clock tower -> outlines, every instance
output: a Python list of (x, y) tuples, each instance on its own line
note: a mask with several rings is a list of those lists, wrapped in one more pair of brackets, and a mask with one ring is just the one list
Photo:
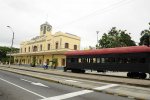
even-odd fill
[(47, 22), (46, 22), (40, 26), (40, 37), (42, 35), (51, 34), (52, 28), (52, 26)]

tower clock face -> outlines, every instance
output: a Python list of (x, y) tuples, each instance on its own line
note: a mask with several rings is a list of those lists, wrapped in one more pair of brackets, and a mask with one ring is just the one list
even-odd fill
[(47, 31), (50, 31), (51, 29), (51, 27), (49, 25), (47, 28)]

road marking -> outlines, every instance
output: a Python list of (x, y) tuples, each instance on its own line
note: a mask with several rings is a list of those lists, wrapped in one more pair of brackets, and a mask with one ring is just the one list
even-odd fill
[(22, 80), (30, 83), (34, 85), (46, 87), (49, 87), (45, 85), (43, 85), (45, 84), (33, 82), (25, 79), (20, 79)]
[(118, 86), (118, 84), (108, 84), (110, 85), (101, 86), (103, 87), (99, 87), (93, 88), (97, 90), (102, 90), (113, 87)]
[(33, 82), (25, 79), (24, 79), (20, 79), (27, 82)]
[(49, 87), (41, 83), (37, 83), (33, 82), (31, 84), (44, 87)]
[(79, 83), (83, 83), (78, 81), (73, 80), (64, 80), (68, 82)]
[[(61, 100), (66, 99), (77, 96), (89, 93), (93, 92), (95, 91), (89, 90), (81, 90), (83, 91), (74, 92), (70, 93), (57, 96), (47, 98), (43, 99), (40, 100)], [(107, 85), (95, 88), (93, 89), (102, 90), (113, 87), (118, 86), (117, 84), (110, 84), (108, 85)]]
[(8, 81), (4, 79), (0, 78), (0, 80), (1, 80), (12, 85), (13, 85), (26, 91), (38, 96), (44, 99), (45, 98), (47, 98), (37, 93), (31, 91), (20, 86)]
[(95, 92), (91, 90), (83, 90), (81, 91), (75, 92), (62, 95), (58, 96), (50, 97), (51, 98), (41, 99), (42, 100), (60, 100), (69, 98), (74, 97), (80, 95), (87, 94), (88, 93)]

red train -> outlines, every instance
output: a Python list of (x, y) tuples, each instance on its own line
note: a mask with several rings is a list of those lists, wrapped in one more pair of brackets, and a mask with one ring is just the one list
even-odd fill
[(150, 75), (150, 47), (144, 46), (132, 46), (130, 47), (126, 47), (108, 48), (104, 49), (88, 50), (83, 50), (71, 51), (66, 53), (66, 67), (64, 67), (64, 71), (71, 70), (72, 72), (83, 73), (86, 71), (84, 70), (95, 70), (98, 72), (116, 71), (121, 72), (128, 72), (127, 75), (128, 77), (133, 78), (141, 78), (143, 79), (147, 77), (145, 73), (149, 73)]

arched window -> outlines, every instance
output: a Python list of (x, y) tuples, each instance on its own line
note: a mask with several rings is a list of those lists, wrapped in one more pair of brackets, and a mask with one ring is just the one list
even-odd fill
[(24, 51), (26, 52), (26, 47)]
[(47, 50), (50, 50), (50, 44), (47, 45)]
[(28, 49), (29, 53), (30, 51), (30, 46)]
[(65, 43), (65, 48), (69, 48), (69, 43)]
[(40, 51), (42, 51), (42, 43), (40, 46)]
[(34, 46), (33, 48), (33, 52), (39, 51), (38, 50), (37, 46)]
[(56, 42), (56, 49), (58, 49), (58, 42)]
[(77, 45), (74, 45), (74, 50), (77, 50)]

